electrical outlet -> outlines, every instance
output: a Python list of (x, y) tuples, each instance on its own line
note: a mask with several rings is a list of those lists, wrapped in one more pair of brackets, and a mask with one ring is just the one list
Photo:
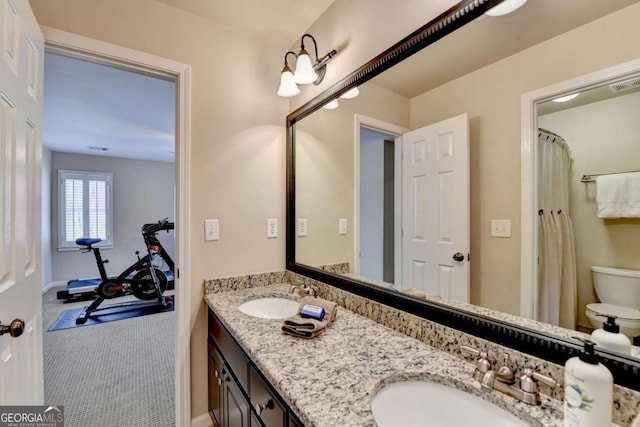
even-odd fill
[(297, 221), (297, 226), (298, 230), (297, 235), (300, 237), (308, 236), (307, 235), (308, 230), (307, 225), (307, 219), (305, 218), (299, 218)]
[(204, 220), (205, 238), (206, 241), (215, 241), (219, 240), (219, 221), (216, 219)]
[(348, 232), (348, 222), (346, 218), (340, 218), (339, 221), (339, 229), (338, 231), (340, 235), (346, 235)]
[(491, 237), (511, 238), (511, 220), (491, 220)]
[(276, 219), (267, 219), (267, 238), (274, 238), (278, 237), (278, 220)]

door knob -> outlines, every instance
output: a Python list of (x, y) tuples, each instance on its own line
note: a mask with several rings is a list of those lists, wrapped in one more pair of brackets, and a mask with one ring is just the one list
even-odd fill
[(453, 260), (459, 262), (464, 260), (464, 255), (462, 253), (458, 252), (453, 255)]
[(8, 333), (14, 338), (18, 337), (23, 334), (25, 324), (23, 320), (19, 319), (15, 319), (8, 325), (0, 325), (0, 335), (5, 335), (3, 334)]

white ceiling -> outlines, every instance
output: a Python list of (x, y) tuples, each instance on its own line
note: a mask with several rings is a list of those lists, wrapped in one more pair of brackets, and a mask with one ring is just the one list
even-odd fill
[[(169, 162), (174, 162), (175, 106), (175, 90), (173, 82), (58, 54), (45, 53), (45, 68), (43, 145), (53, 151), (98, 155)], [(280, 37), (286, 49), (300, 37), (334, 0), (234, 0), (230, 1), (214, 0), (157, 0), (160, 2), (215, 22), (258, 37)]]
[(638, 2), (640, 0), (617, 0), (613, 1), (593, 0), (530, 0), (514, 13), (497, 17), (482, 17), (449, 35), (415, 55), (381, 74), (373, 80), (377, 84), (402, 95), (411, 98), (492, 63), (601, 17)]
[(58, 54), (46, 53), (45, 60), (43, 144), (52, 151), (66, 152), (169, 162), (174, 162), (175, 118), (175, 86), (173, 82)]

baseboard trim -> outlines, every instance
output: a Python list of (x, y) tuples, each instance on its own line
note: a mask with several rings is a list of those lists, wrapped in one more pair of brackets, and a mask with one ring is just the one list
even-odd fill
[(67, 282), (65, 281), (57, 281), (55, 282), (51, 282), (42, 288), (42, 294), (46, 293), (48, 291), (54, 287), (63, 287), (67, 285)]
[(208, 413), (205, 413), (191, 420), (191, 427), (210, 427), (214, 425), (213, 421)]

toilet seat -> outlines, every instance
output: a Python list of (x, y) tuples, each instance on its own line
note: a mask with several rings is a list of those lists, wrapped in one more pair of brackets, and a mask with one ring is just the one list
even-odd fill
[(616, 322), (620, 327), (620, 332), (629, 337), (632, 338), (640, 335), (640, 310), (638, 310), (626, 307), (603, 303), (590, 303), (592, 304), (587, 304), (585, 313), (592, 326), (596, 328), (602, 328), (603, 322), (605, 321), (604, 317), (596, 316), (596, 314), (602, 314), (617, 316)]
[(640, 323), (640, 310), (610, 304), (602, 303), (592, 303), (586, 305), (587, 312), (591, 312), (595, 315), (596, 314), (603, 314), (615, 316), (619, 319), (616, 320), (622, 320), (628, 322), (636, 322)]

